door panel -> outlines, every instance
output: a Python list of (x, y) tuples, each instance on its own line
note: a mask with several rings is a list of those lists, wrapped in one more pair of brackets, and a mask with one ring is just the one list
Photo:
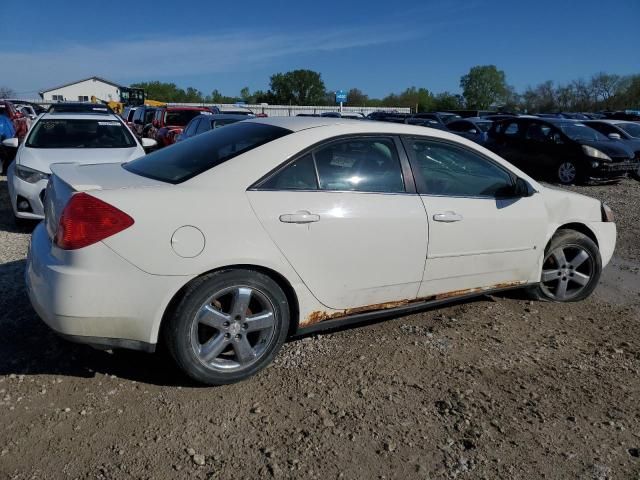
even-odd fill
[(345, 309), (416, 298), (419, 286), (422, 279), (427, 251), (428, 225), (423, 204), (418, 195), (350, 192), (296, 191), (257, 191), (247, 191), (253, 208), (265, 229), (316, 298), (330, 309)]
[(547, 212), (539, 196), (521, 197), (515, 196), (515, 178), (505, 167), (473, 149), (456, 143), (425, 138), (403, 139), (426, 212), (429, 225), (429, 245), (424, 277), (419, 293), (419, 297), (498, 285), (526, 282), (535, 277), (538, 261), (542, 252), (546, 232)]
[[(544, 248), (546, 217), (546, 211), (540, 198), (535, 195), (531, 197), (511, 199), (467, 198), (422, 196), (429, 220), (430, 237), (424, 280), (418, 295), (422, 297), (447, 292), (528, 281), (536, 270), (539, 258)], [(462, 219), (452, 222), (435, 221), (434, 217), (446, 212), (453, 212)]]

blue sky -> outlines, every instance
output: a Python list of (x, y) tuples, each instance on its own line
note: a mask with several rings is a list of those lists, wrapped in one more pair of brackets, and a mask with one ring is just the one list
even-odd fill
[(459, 91), (459, 79), (472, 65), (494, 64), (506, 72), (508, 82), (520, 90), (548, 79), (561, 83), (603, 71), (622, 74), (640, 73), (640, 0), (538, 0), (534, 2), (487, 0), (395, 0), (309, 1), (259, 0), (229, 1), (194, 0), (187, 2), (156, 0), (150, 2), (77, 0), (13, 2), (3, 8), (3, 18), (17, 21), (0, 21), (0, 86), (8, 86), (24, 96), (36, 97), (37, 90), (96, 74), (124, 84), (149, 80), (173, 81), (182, 87), (192, 86), (208, 94), (215, 88), (228, 95), (237, 95), (242, 87), (267, 90), (270, 74), (306, 67), (320, 72), (328, 89), (358, 88), (377, 98), (413, 85), (435, 91)]

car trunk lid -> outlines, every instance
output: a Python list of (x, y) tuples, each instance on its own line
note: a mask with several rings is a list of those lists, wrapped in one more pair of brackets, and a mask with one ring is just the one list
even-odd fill
[(61, 214), (72, 195), (79, 192), (87, 192), (119, 189), (140, 188), (167, 187), (166, 183), (137, 175), (122, 168), (122, 164), (97, 164), (89, 165), (67, 164), (55, 164), (51, 166), (52, 174), (46, 189), (44, 205), (45, 211), (45, 225), (50, 238), (54, 238), (57, 230)]

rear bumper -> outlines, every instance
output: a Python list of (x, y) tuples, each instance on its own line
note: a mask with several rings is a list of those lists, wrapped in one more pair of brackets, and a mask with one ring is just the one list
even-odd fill
[(180, 276), (160, 276), (147, 274), (129, 263), (101, 242), (76, 251), (64, 251), (51, 244), (43, 222), (34, 230), (28, 255), (25, 277), (29, 297), (34, 308), (42, 320), (56, 332), (73, 341), (103, 348), (130, 348), (147, 351), (153, 351), (163, 313), (171, 298), (190, 279)]

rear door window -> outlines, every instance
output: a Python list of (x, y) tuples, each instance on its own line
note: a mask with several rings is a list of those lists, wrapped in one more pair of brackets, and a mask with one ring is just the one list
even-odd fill
[(293, 190), (308, 190), (343, 191), (390, 193), (404, 193), (405, 188), (400, 161), (393, 139), (389, 138), (360, 137), (330, 143), (320, 147), (290, 164), (260, 185), (260, 189)]
[(358, 138), (333, 143), (313, 151), (321, 190), (397, 193), (405, 191), (401, 167), (398, 155), (393, 140), (388, 138)]
[(318, 190), (317, 175), (312, 154), (307, 154), (291, 163), (287, 167), (277, 174), (273, 176), (261, 185), (260, 189), (273, 190)]

